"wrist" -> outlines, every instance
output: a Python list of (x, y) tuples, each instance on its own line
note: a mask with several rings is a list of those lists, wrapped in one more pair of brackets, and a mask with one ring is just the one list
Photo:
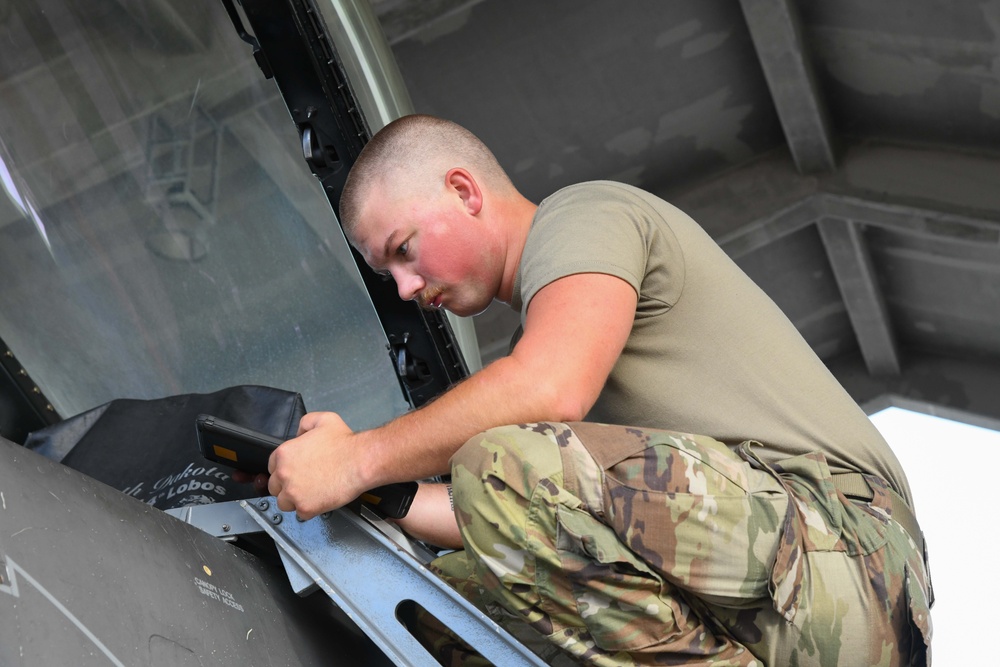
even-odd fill
[(362, 431), (355, 434), (350, 445), (358, 462), (353, 473), (357, 475), (359, 485), (366, 491), (382, 485), (387, 477), (383, 464), (381, 448), (377, 437), (373, 437), (374, 431)]

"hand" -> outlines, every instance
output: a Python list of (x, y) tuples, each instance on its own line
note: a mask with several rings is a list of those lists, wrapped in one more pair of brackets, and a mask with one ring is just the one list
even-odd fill
[(351, 440), (356, 437), (339, 415), (331, 412), (307, 413), (301, 420), (297, 437), (280, 445), (270, 456), (268, 490), (277, 500), (278, 508), (283, 511), (295, 511), (300, 519), (305, 520), (349, 503), (365, 491), (360, 473), (362, 451)]

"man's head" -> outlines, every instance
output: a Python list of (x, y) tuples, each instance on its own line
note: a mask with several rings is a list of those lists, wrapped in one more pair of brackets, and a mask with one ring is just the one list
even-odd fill
[(432, 188), (438, 186), (450, 168), (459, 167), (469, 170), (482, 186), (501, 191), (513, 189), (510, 179), (487, 146), (468, 130), (454, 122), (432, 116), (416, 114), (402, 117), (390, 123), (380, 130), (364, 148), (352, 168), (340, 200), (341, 223), (349, 236), (359, 221), (363, 204), (369, 196), (386, 196), (386, 188), (399, 192), (404, 188)]
[(418, 300), (423, 307), (444, 307), (464, 316), (483, 310), (498, 293), (506, 259), (502, 229), (504, 200), (520, 197), (489, 149), (473, 134), (453, 122), (429, 116), (415, 115), (398, 119), (381, 130), (364, 148), (350, 174), (340, 201), (341, 222), (350, 241), (374, 269), (392, 274), (397, 283), (401, 298)]

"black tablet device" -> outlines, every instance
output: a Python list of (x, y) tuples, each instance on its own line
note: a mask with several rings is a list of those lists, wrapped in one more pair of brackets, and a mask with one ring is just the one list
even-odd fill
[[(205, 458), (245, 472), (255, 474), (268, 472), (268, 461), (271, 454), (284, 440), (203, 413), (196, 418), (197, 437), (200, 451)], [(361, 499), (383, 515), (398, 519), (406, 515), (418, 487), (417, 482), (406, 482), (382, 486), (362, 494)]]
[(203, 456), (208, 459), (250, 473), (267, 473), (270, 454), (282, 443), (282, 439), (252, 430), (210, 415), (201, 414), (197, 417), (196, 426), (199, 447)]

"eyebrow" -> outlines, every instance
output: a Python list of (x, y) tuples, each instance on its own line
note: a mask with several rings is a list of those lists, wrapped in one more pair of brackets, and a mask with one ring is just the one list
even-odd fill
[(398, 234), (400, 230), (396, 229), (390, 233), (385, 242), (383, 250), (383, 259), (386, 260), (392, 255), (392, 246), (394, 245), (394, 241)]
[(373, 257), (365, 257), (365, 261), (376, 274), (383, 275), (391, 275), (388, 269), (384, 268), (385, 264), (391, 254), (391, 248), (398, 233), (398, 230), (393, 230), (384, 242), (382, 258)]

